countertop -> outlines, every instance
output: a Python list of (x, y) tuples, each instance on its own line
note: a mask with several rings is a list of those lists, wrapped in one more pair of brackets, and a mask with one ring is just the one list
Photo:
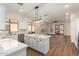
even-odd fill
[(7, 38), (5, 39), (0, 39), (0, 56), (5, 56), (9, 54), (13, 53), (24, 48), (28, 47), (29, 46), (16, 40), (11, 38)]
[(26, 36), (36, 37), (43, 38), (47, 38), (52, 37), (50, 35), (46, 35), (38, 34), (29, 34)]

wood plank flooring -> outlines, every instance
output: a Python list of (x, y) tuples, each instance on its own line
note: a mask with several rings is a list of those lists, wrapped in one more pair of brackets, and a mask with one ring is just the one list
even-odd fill
[(27, 48), (27, 55), (30, 56), (76, 56), (77, 54), (77, 50), (74, 44), (74, 43), (71, 42), (70, 37), (62, 35), (53, 35), (50, 39), (50, 49), (46, 55), (43, 54), (31, 48)]

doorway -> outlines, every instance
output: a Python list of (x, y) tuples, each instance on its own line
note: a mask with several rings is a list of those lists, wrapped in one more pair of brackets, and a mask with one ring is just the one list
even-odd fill
[(63, 36), (64, 32), (64, 25), (62, 24), (56, 24), (55, 27), (55, 34), (58, 35), (62, 34)]

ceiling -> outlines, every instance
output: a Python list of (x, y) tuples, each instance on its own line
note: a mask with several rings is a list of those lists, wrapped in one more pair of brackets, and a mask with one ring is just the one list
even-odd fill
[[(46, 20), (45, 18), (47, 17), (47, 20), (50, 20), (55, 21), (53, 20), (61, 21), (59, 20), (64, 21), (69, 21), (70, 14), (75, 12), (79, 12), (79, 4), (77, 3), (67, 3), (69, 4), (63, 3), (25, 3), (23, 4), (25, 5), (21, 6), (15, 3), (4, 3), (6, 4), (1, 4), (5, 6), (6, 6), (6, 11), (9, 12), (14, 12), (15, 14), (15, 12), (27, 18), (33, 18), (34, 16), (35, 9), (33, 8), (38, 5), (39, 5), (39, 16), (43, 16), (41, 17)], [(19, 9), (22, 9), (23, 11), (24, 12), (19, 12)], [(69, 7), (67, 8), (65, 8), (65, 5), (69, 5)], [(66, 15), (66, 13), (69, 13), (69, 15)], [(44, 16), (47, 15), (46, 17)]]

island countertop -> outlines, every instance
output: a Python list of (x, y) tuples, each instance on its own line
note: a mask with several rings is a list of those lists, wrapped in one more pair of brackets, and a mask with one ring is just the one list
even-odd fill
[(0, 56), (5, 56), (15, 52), (27, 47), (29, 46), (16, 40), (11, 38), (7, 38), (5, 39), (0, 39)]
[(43, 38), (47, 38), (52, 37), (50, 35), (46, 35), (38, 34), (29, 34), (26, 36), (36, 37)]

